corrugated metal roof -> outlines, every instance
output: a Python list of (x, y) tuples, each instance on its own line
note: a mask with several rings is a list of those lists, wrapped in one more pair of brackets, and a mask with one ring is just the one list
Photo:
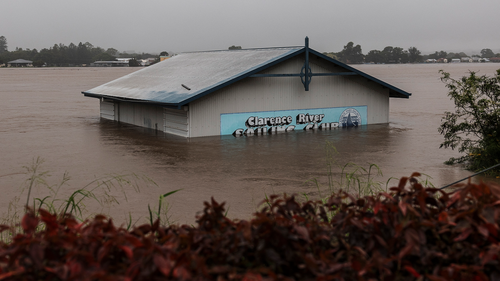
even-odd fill
[(233, 82), (266, 66), (301, 51), (303, 47), (291, 47), (287, 48), (276, 48), (201, 52), (183, 53), (169, 59), (84, 92), (85, 94), (146, 101), (174, 105), (181, 105), (212, 91), (217, 88)]
[[(81, 93), (93, 97), (106, 97), (117, 100), (126, 100), (138, 102), (154, 103), (179, 107), (199, 98), (263, 70), (287, 59), (305, 52), (306, 47), (285, 47), (279, 48), (247, 49), (183, 53), (149, 67), (130, 74)], [(307, 49), (309, 52), (349, 71), (357, 74), (388, 88), (392, 97), (408, 98), (411, 94), (358, 70), (311, 49)]]

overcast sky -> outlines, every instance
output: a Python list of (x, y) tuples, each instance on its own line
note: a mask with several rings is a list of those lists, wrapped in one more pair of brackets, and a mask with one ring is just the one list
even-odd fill
[(56, 43), (67, 45), (89, 42), (105, 49), (112, 47), (122, 52), (127, 51), (158, 53), (162, 51), (175, 52), (225, 49), (234, 44), (244, 48), (304, 45), (305, 36), (310, 37), (310, 47), (321, 52), (338, 52), (350, 41), (360, 45), (364, 54), (374, 49), (381, 50), (387, 46), (407, 48), (414, 46), (426, 54), (436, 51), (465, 51), (471, 54), (478, 54), (482, 48), (490, 48), (496, 53), (500, 52), (499, 28), (500, 24), (500, 1), (496, 0), (348, 0), (185, 0), (178, 1), (160, 0), (124, 0), (118, 1), (100, 0), (1, 0), (0, 35), (6, 37), (10, 52), (17, 47), (34, 49), (50, 48)]

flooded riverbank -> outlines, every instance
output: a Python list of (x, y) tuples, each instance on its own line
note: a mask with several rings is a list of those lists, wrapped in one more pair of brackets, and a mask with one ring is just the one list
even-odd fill
[[(471, 174), (458, 166), (447, 166), (442, 163), (458, 153), (438, 148), (443, 139), (437, 131), (443, 112), (453, 110), (453, 103), (449, 100), (445, 86), (439, 79), (439, 70), (443, 69), (456, 77), (466, 75), (469, 69), (491, 76), (500, 64), (465, 64), (423, 65), (360, 65), (355, 67), (413, 94), (409, 99), (391, 99), (390, 123), (345, 129), (235, 138), (231, 136), (184, 139), (145, 129), (99, 119), (99, 100), (85, 97), (79, 93), (137, 70), (133, 68), (72, 68), (0, 69), (0, 96), (2, 100), (0, 115), (0, 185), (4, 194), (0, 199), (0, 213), (6, 212), (8, 203), (20, 193), (20, 187), (27, 178), (23, 166), (29, 165), (36, 156), (44, 159), (43, 168), (52, 175), (47, 182), (57, 184), (66, 170), (71, 178), (61, 193), (66, 195), (98, 178), (111, 174), (127, 174), (144, 175), (156, 182), (158, 186), (139, 180), (140, 192), (136, 192), (133, 187), (126, 187), (128, 203), (121, 192), (114, 191), (121, 204), (105, 210), (121, 221), (131, 212), (134, 218), (146, 217), (148, 204), (156, 205), (159, 195), (177, 189), (183, 189), (169, 198), (171, 219), (180, 222), (194, 223), (195, 213), (203, 208), (202, 202), (214, 197), (217, 201), (227, 201), (230, 217), (244, 218), (249, 216), (267, 193), (316, 193), (316, 187), (308, 180), (317, 179), (325, 186), (327, 171), (325, 145), (331, 142), (339, 152), (334, 161), (341, 165), (351, 162), (368, 168), (368, 163), (378, 164), (384, 175), (375, 179), (385, 183), (391, 177), (407, 176), (416, 171), (430, 175), (433, 185), (441, 186)], [(90, 204), (92, 210), (99, 211), (96, 206)], [(44, 194), (41, 187), (38, 194)]]

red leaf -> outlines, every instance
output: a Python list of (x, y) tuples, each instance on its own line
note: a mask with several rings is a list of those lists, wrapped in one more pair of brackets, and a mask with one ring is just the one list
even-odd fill
[(489, 232), (487, 228), (486, 227), (482, 225), (478, 225), (477, 228), (480, 233), (484, 236), (487, 237), (489, 236)]
[(378, 235), (375, 235), (375, 237), (380, 244), (384, 247), (386, 248), (388, 247), (387, 243), (383, 240), (383, 238)]
[(38, 226), (39, 220), (32, 212), (29, 212), (24, 215), (24, 216), (21, 223), (22, 227), (25, 232), (31, 233), (35, 231), (37, 226)]
[(398, 257), (400, 259), (401, 259), (410, 252), (413, 248), (413, 243), (409, 243), (399, 252)]
[(486, 225), (485, 223), (485, 227), (488, 229), (489, 233), (493, 235), (493, 236), (497, 236), (498, 232), (496, 228), (496, 224), (487, 223)]
[(488, 183), (488, 186), (492, 194), (498, 199), (500, 199), (500, 186), (496, 184), (492, 183)]
[(306, 227), (302, 226), (295, 225), (294, 228), (294, 229), (296, 232), (300, 237), (302, 239), (306, 241), (309, 241), (309, 235), (308, 231)]
[(3, 280), (12, 276), (17, 275), (24, 272), (25, 271), (24, 267), (22, 267), (17, 270), (8, 272), (1, 274), (0, 275), (0, 280)]
[(81, 264), (77, 262), (74, 261), (69, 263), (70, 277), (70, 278), (74, 278), (78, 277), (81, 274), (82, 268)]
[(376, 215), (379, 211), (382, 206), (382, 203), (379, 201), (377, 201), (374, 207), (374, 214)]
[(453, 204), (458, 200), (461, 198), (461, 193), (459, 192), (455, 192), (449, 201), (448, 200), (447, 207), (449, 207)]
[(119, 246), (119, 248), (123, 250), (128, 258), (128, 259), (132, 259), (133, 257), (133, 253), (131, 249), (129, 248), (131, 247), (125, 246)]
[(439, 276), (426, 274), (426, 277), (432, 281), (447, 281), (447, 279)]
[(400, 180), (398, 187), (403, 190), (406, 185), (406, 184), (408, 180), (408, 178), (406, 177), (402, 177)]
[(470, 228), (466, 228), (468, 229), (464, 229), (466, 230), (464, 231), (458, 236), (453, 240), (456, 242), (461, 241), (466, 239), (472, 232), (472, 229)]
[(408, 265), (405, 265), (404, 268), (411, 274), (416, 278), (419, 278), (420, 276), (420, 274), (412, 267)]
[(262, 281), (263, 279), (261, 275), (261, 274), (251, 272), (247, 272), (244, 276), (242, 280), (243, 281)]
[(191, 275), (187, 269), (186, 271), (186, 268), (179, 266), (174, 269), (173, 274), (174, 277), (183, 280), (189, 280), (191, 279)]
[(172, 268), (170, 264), (167, 259), (160, 254), (155, 254), (153, 259), (156, 266), (164, 276), (168, 277)]
[(394, 198), (389, 194), (385, 192), (381, 192), (381, 194), (388, 198), (392, 200), (394, 200)]
[(404, 201), (400, 201), (398, 205), (399, 205), (399, 209), (400, 208), (403, 215), (404, 216), (406, 216), (407, 206), (407, 205)]
[(446, 211), (442, 211), (439, 215), (438, 220), (440, 221), (438, 222), (442, 222), (444, 223), (448, 221), (448, 213)]

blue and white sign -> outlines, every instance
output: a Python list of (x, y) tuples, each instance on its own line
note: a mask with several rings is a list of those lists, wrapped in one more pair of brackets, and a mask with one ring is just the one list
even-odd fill
[(342, 127), (356, 127), (362, 125), (366, 125), (367, 113), (367, 106), (356, 106), (352, 107), (338, 107), (332, 108), (310, 109), (293, 110), (271, 111), (240, 113), (221, 114), (221, 135), (232, 135), (237, 136), (271, 134), (282, 132), (288, 132), (298, 130), (331, 129)]

